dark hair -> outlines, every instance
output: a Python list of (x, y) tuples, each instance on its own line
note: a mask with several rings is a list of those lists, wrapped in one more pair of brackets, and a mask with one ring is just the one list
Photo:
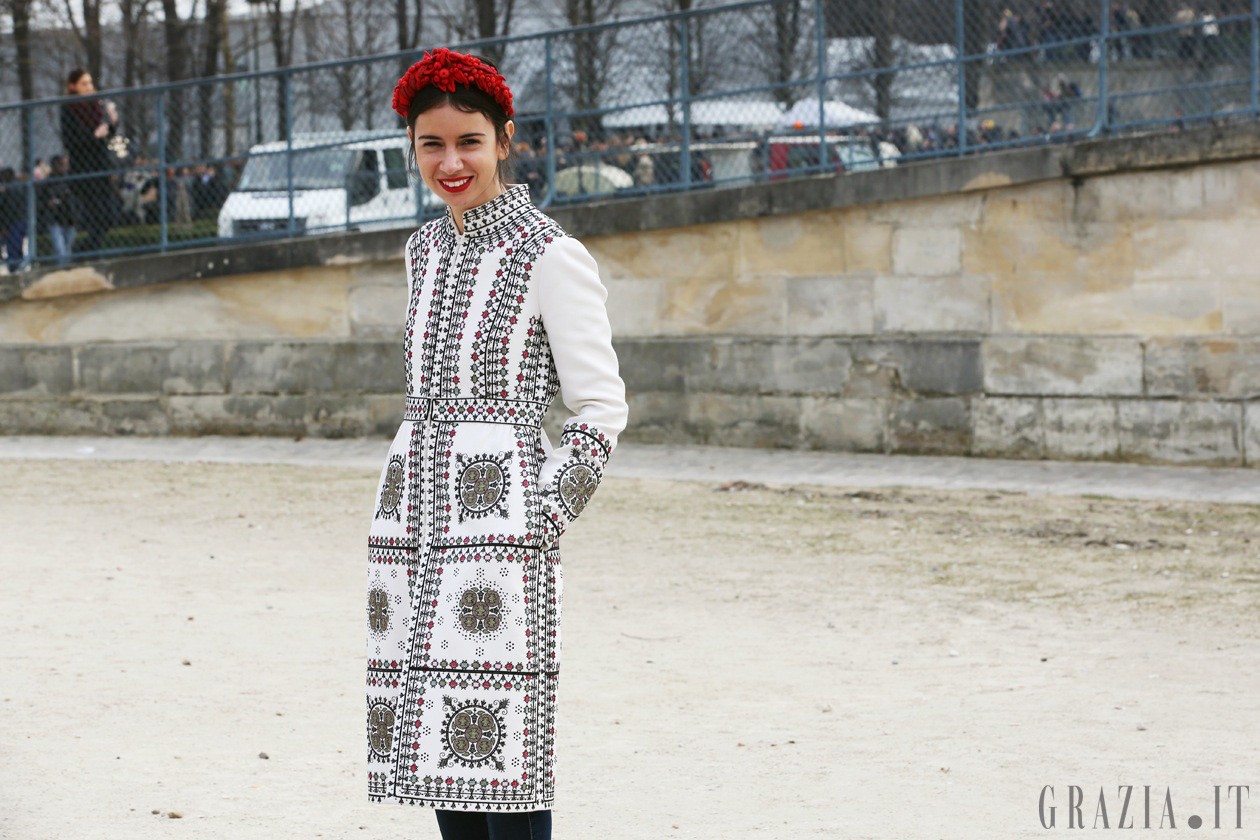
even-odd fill
[(66, 81), (66, 87), (77, 83), (84, 75), (88, 75), (89, 71), (85, 68), (81, 67), (76, 67), (69, 71)]
[[(506, 131), (506, 123), (511, 119), (500, 105), (488, 94), (473, 85), (456, 85), (454, 92), (448, 93), (431, 84), (417, 91), (411, 100), (406, 121), (407, 128), (414, 134), (415, 123), (419, 115), (435, 107), (446, 104), (466, 113), (482, 113), (493, 123), (497, 146), (507, 145), (508, 157), (498, 162), (497, 173), (500, 182), (507, 185), (512, 178), (518, 155)], [(409, 171), (420, 178), (416, 160), (414, 142), (409, 142), (407, 156)], [(486, 65), (497, 70), (495, 64), (485, 56), (471, 55)]]

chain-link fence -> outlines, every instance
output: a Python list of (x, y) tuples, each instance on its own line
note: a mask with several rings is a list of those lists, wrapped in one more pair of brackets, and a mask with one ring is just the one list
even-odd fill
[[(513, 86), (517, 112), (518, 175), (542, 206), (901, 165), (915, 160), (1240, 115), (1260, 116), (1260, 0), (1007, 0), (759, 0), (452, 47), (492, 57)], [(405, 134), (389, 103), (394, 81), (419, 55), (398, 53), (100, 94), (0, 106), (0, 134), (21, 165), (0, 170), (0, 200), (8, 269), (143, 251), (332, 231), (412, 226), (443, 207), (406, 169)]]

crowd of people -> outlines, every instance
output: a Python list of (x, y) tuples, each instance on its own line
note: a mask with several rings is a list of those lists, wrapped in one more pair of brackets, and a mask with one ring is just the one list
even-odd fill
[(88, 97), (97, 92), (90, 72), (76, 67), (66, 77), (65, 94), (76, 98), (61, 105), (59, 125), (63, 151), (46, 160), (36, 159), (29, 177), (9, 167), (0, 169), (0, 240), (9, 272), (21, 269), (29, 243), (32, 179), (37, 233), (46, 235), (56, 265), (66, 265), (78, 254), (102, 251), (105, 233), (116, 227), (159, 223), (163, 213), (159, 205), (165, 178), (165, 220), (177, 224), (216, 215), (239, 176), (241, 165), (223, 167), (203, 164), (160, 172), (153, 162), (142, 155), (133, 156), (118, 130), (120, 115), (114, 102)]
[[(1163, 20), (1147, 19), (1136, 4), (1117, 0), (1108, 6), (1108, 57), (1113, 60), (1150, 58), (1155, 57), (1159, 41), (1167, 43), (1171, 40), (1161, 34), (1141, 31), (1149, 28), (1178, 25), (1174, 32), (1175, 56), (1208, 64), (1222, 57), (1219, 7), (1206, 3), (1181, 2)], [(1101, 31), (1101, 22), (1094, 13), (1069, 11), (1054, 0), (1044, 0), (1035, 13), (1027, 16), (1009, 7), (1003, 9), (998, 21), (994, 46), (998, 52), (1016, 51), (1001, 57), (1001, 61), (1032, 61), (1039, 57), (1048, 61), (1090, 60), (1091, 42), (1083, 39), (1095, 36)]]

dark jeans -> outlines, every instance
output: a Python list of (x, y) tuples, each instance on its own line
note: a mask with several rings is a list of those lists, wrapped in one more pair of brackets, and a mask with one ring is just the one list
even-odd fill
[(551, 810), (496, 813), (457, 811), (435, 809), (442, 840), (551, 840)]

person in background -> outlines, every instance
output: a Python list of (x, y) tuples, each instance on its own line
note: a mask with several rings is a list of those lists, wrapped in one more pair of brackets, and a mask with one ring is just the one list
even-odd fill
[[(109, 173), (114, 168), (108, 146), (110, 137), (115, 133), (119, 119), (117, 110), (113, 103), (91, 98), (64, 103), (61, 107), (60, 125), (63, 144), (70, 161), (70, 173), (74, 175), (100, 173), (97, 177), (79, 179), (71, 182), (79, 200), (82, 226), (87, 230), (82, 249), (90, 252), (100, 250), (103, 234), (111, 228), (117, 215), (118, 198)], [(74, 68), (67, 76), (65, 90), (67, 96), (85, 96), (97, 92), (91, 74), (83, 68)]]
[(27, 231), (26, 192), (22, 184), (17, 181), (13, 167), (4, 167), (0, 172), (0, 225), (4, 232), (6, 262), (10, 273), (16, 273), (21, 267), (24, 257), (24, 241)]
[(33, 166), (33, 176), (35, 180), (42, 180), (49, 176), (50, 168), (43, 158), (37, 158)]
[(57, 266), (64, 266), (70, 261), (78, 217), (78, 200), (70, 182), (63, 180), (69, 173), (69, 160), (67, 155), (61, 154), (52, 157), (51, 182), (41, 185), (39, 195), (39, 229), (48, 231)]

